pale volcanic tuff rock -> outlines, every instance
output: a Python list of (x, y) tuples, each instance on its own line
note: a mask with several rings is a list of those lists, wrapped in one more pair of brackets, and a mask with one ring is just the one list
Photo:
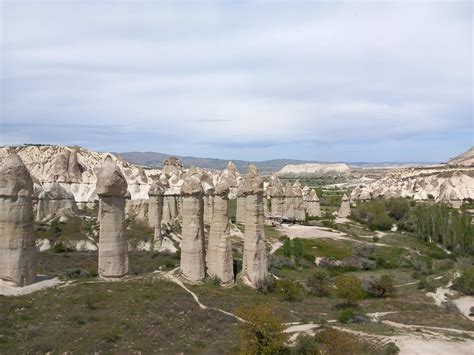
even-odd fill
[(59, 183), (48, 183), (43, 186), (49, 190), (41, 192), (38, 197), (38, 201), (36, 211), (36, 220), (39, 221), (50, 220), (58, 216), (64, 217), (66, 215), (75, 215), (77, 212), (77, 206), (73, 194), (65, 188)]
[(32, 200), (33, 190), (33, 181), (27, 169), (18, 155), (12, 151), (8, 151), (4, 159), (3, 164), (0, 170), (0, 280), (12, 286), (25, 286), (34, 282), (36, 277), (37, 253), (33, 232), (33, 228), (34, 218)]
[[(23, 161), (31, 175), (34, 182), (41, 186), (50, 183), (59, 182), (66, 190), (74, 195), (76, 203), (84, 204), (94, 201), (97, 197), (95, 187), (97, 180), (97, 174), (107, 153), (94, 152), (83, 148), (77, 147), (70, 148), (65, 146), (48, 145), (40, 146), (30, 146), (13, 147)], [(144, 169), (118, 159), (117, 164), (127, 181), (132, 199), (146, 199), (149, 186), (150, 186), (150, 176), (159, 173), (157, 169)], [(6, 155), (7, 147), (0, 147), (0, 163)]]
[(96, 190), (99, 197), (99, 221), (100, 225), (99, 242), (99, 276), (106, 278), (120, 277), (128, 273), (129, 269), (128, 254), (128, 245), (124, 222), (125, 218), (125, 197), (127, 194), (127, 183), (125, 178), (122, 173), (113, 160), (111, 156), (106, 156), (101, 169), (97, 172), (97, 181)]
[(201, 176), (197, 168), (191, 167), (185, 176), (183, 185), (181, 191), (183, 199), (183, 218), (181, 242), (181, 272), (183, 277), (192, 282), (201, 282), (206, 276), (205, 261), (204, 213), (203, 197), (204, 191), (201, 182)]
[(471, 147), (469, 150), (451, 159), (447, 162), (448, 165), (457, 166), (474, 166), (474, 147)]
[(236, 192), (236, 197), (237, 201), (236, 206), (236, 223), (239, 224), (245, 224), (245, 212), (246, 200), (244, 194), (244, 181), (241, 181), (241, 185), (238, 188)]
[(150, 226), (154, 227), (154, 237), (153, 241), (152, 250), (158, 249), (162, 247), (163, 238), (161, 226), (162, 221), (163, 203), (163, 198), (166, 187), (163, 180), (159, 179), (154, 182), (148, 192), (149, 196), (149, 206), (148, 213)]
[(277, 174), (281, 176), (312, 176), (335, 175), (344, 175), (349, 174), (351, 170), (349, 166), (345, 164), (318, 164), (310, 163), (308, 164), (287, 165), (280, 170)]
[(259, 287), (266, 281), (268, 274), (267, 252), (265, 241), (263, 197), (264, 199), (263, 181), (255, 165), (249, 163), (244, 185), (244, 194), (246, 199), (245, 218), (245, 226), (242, 275), (244, 282), (253, 287)]
[(317, 217), (321, 217), (321, 213), (319, 199), (315, 190), (310, 188), (308, 188), (307, 192), (304, 196), (304, 198), (306, 206), (306, 213), (310, 216)]
[(345, 193), (342, 198), (341, 204), (340, 208), (338, 212), (338, 217), (342, 218), (346, 218), (351, 215), (350, 207), (350, 203), (349, 199)]
[(209, 234), (207, 260), (208, 274), (212, 277), (216, 277), (222, 285), (229, 285), (233, 283), (234, 276), (233, 267), (232, 245), (231, 241), (229, 220), (228, 207), (228, 198), (230, 186), (234, 185), (236, 181), (235, 173), (231, 170), (225, 170), (217, 182), (214, 192), (214, 201), (212, 221)]
[(294, 206), (295, 201), (294, 196), (295, 198), (295, 193), (292, 186), (290, 182), (287, 182), (285, 186), (285, 209), (284, 218), (290, 220), (294, 220), (295, 216), (295, 204)]
[(286, 211), (286, 203), (285, 188), (282, 182), (277, 176), (273, 176), (271, 180), (271, 188), (270, 192), (271, 200), (271, 214), (273, 218), (281, 218), (285, 215)]
[(437, 168), (427, 169), (403, 169), (393, 172), (378, 180), (355, 188), (351, 194), (351, 200), (368, 200), (374, 198), (408, 197), (417, 200), (427, 200), (432, 198), (437, 202), (445, 202), (450, 203), (450, 198), (462, 199), (474, 198), (474, 168), (465, 168), (461, 169), (449, 168)]
[(293, 195), (294, 217), (296, 221), (304, 221), (305, 219), (305, 204), (303, 200), (303, 192), (299, 180), (296, 180), (292, 187), (293, 191)]

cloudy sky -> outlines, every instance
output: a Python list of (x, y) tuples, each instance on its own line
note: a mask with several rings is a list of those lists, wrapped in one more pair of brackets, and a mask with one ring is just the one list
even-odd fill
[(172, 1), (43, 1), (1, 0), (0, 144), (47, 143), (78, 145), (101, 151), (155, 151), (174, 154), (255, 160), (290, 158), (335, 161), (442, 161), (474, 146), (473, 99), (473, 6), (470, 1), (420, 2), (321, 2), (281, 1), (277, 2), (229, 1), (184, 2)]

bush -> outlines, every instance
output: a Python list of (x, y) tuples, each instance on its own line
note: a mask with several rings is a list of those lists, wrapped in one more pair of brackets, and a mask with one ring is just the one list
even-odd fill
[(337, 318), (339, 322), (344, 324), (351, 323), (362, 323), (367, 321), (368, 320), (366, 315), (359, 311), (353, 308), (344, 308), (339, 314)]
[(463, 271), (461, 276), (454, 280), (453, 283), (453, 288), (458, 291), (461, 292), (466, 295), (474, 295), (474, 266), (471, 266)]
[(283, 280), (278, 280), (276, 283), (276, 288), (282, 293), (284, 301), (292, 302), (296, 301), (300, 298), (301, 292), (301, 285), (296, 281), (291, 280), (287, 279), (281, 279)]
[(395, 294), (394, 282), (392, 277), (388, 275), (383, 275), (378, 279), (370, 280), (367, 286), (367, 292), (369, 296), (376, 298), (381, 298), (390, 297)]
[(360, 279), (355, 276), (349, 275), (344, 275), (344, 274), (337, 277), (335, 282), (336, 288), (336, 293), (337, 297), (345, 299), (346, 304), (351, 305), (355, 305), (360, 300), (364, 298), (364, 290)]
[(237, 315), (247, 321), (239, 323), (238, 328), (240, 339), (240, 354), (273, 354), (281, 352), (285, 349), (285, 343), (289, 336), (284, 332), (284, 326), (281, 319), (275, 315), (274, 307), (268, 303), (264, 304), (244, 307), (244, 305), (237, 309)]
[(317, 268), (314, 274), (307, 279), (306, 284), (307, 288), (308, 288), (310, 293), (319, 297), (329, 296), (330, 292), (329, 272), (322, 268)]
[(53, 252), (56, 253), (63, 253), (72, 251), (73, 250), (65, 246), (62, 242), (57, 242), (59, 243), (55, 243), (52, 249)]
[(320, 355), (321, 353), (320, 347), (314, 336), (303, 334), (304, 335), (299, 335), (297, 339), (296, 338), (296, 343), (291, 353), (293, 354), (316, 355)]
[(365, 244), (360, 244), (354, 247), (352, 251), (352, 256), (357, 257), (364, 258), (368, 258), (372, 256), (375, 252), (375, 246), (370, 244), (366, 244), (364, 243)]
[(291, 240), (287, 238), (283, 245), (283, 255), (288, 258), (292, 257), (291, 256)]
[(385, 213), (379, 213), (373, 218), (372, 222), (368, 223), (371, 230), (376, 230), (385, 231), (390, 230), (393, 224), (393, 220)]

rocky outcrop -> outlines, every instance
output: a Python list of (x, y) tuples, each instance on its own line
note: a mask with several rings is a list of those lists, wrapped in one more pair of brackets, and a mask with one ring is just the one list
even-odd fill
[(77, 206), (73, 194), (65, 188), (60, 183), (45, 184), (45, 186), (48, 190), (43, 191), (39, 194), (36, 212), (36, 220), (39, 221), (51, 220), (59, 215), (64, 215), (65, 211), (71, 215), (77, 214)]
[(25, 286), (34, 282), (36, 277), (37, 251), (35, 244), (33, 224), (34, 218), (32, 202), (33, 188), (33, 181), (27, 169), (18, 155), (10, 151), (5, 157), (2, 168), (0, 170), (0, 280), (12, 286)]
[(283, 218), (286, 213), (286, 203), (285, 188), (283, 184), (280, 179), (276, 176), (274, 176), (271, 183), (270, 198), (271, 196), (271, 216), (274, 218)]
[(293, 199), (294, 217), (295, 221), (299, 221), (300, 222), (305, 220), (305, 204), (303, 200), (303, 193), (300, 182), (297, 180), (293, 185), (292, 187), (293, 191)]
[(294, 206), (295, 200), (294, 196), (295, 197), (293, 188), (290, 182), (287, 182), (285, 186), (285, 208), (284, 219), (290, 220), (294, 220), (295, 218), (295, 204)]
[(163, 198), (166, 186), (159, 178), (152, 185), (148, 192), (149, 196), (149, 209), (148, 213), (150, 226), (154, 229), (154, 235), (153, 242), (151, 248), (153, 250), (158, 250), (162, 247), (163, 239), (161, 223), (162, 223), (163, 202)]
[(235, 177), (230, 170), (225, 170), (218, 181), (214, 191), (213, 202), (214, 200), (212, 220), (210, 227), (208, 246), (207, 260), (208, 274), (212, 277), (217, 278), (222, 285), (229, 285), (233, 283), (234, 276), (233, 269), (232, 244), (231, 242), (228, 209), (228, 196), (230, 188), (235, 181)]
[(127, 194), (127, 183), (125, 178), (110, 155), (104, 159), (102, 167), (97, 174), (97, 181), (96, 190), (99, 197), (99, 221), (100, 225), (99, 240), (99, 274), (101, 277), (108, 278), (120, 277), (128, 273), (129, 269), (127, 236), (126, 236), (124, 223), (125, 217), (125, 197)]
[(338, 212), (338, 217), (342, 218), (346, 218), (351, 215), (350, 207), (350, 203), (349, 199), (345, 193), (342, 198), (341, 204), (340, 208)]
[(264, 222), (264, 213), (263, 202), (264, 196), (263, 181), (255, 165), (249, 163), (243, 190), (246, 199), (245, 218), (245, 226), (242, 275), (244, 282), (251, 286), (256, 288), (262, 286), (266, 279), (268, 274), (267, 253), (265, 241)]
[(315, 190), (310, 188), (309, 187), (307, 191), (304, 195), (305, 204), (306, 208), (306, 213), (308, 216), (317, 217), (321, 217), (321, 213), (319, 199)]
[(201, 177), (197, 169), (192, 167), (185, 176), (183, 185), (181, 191), (183, 199), (183, 217), (181, 247), (181, 272), (183, 277), (192, 282), (199, 282), (203, 280), (206, 274), (205, 265), (205, 247), (204, 224), (204, 212), (203, 197), (204, 191), (201, 185)]
[(236, 200), (237, 198), (236, 205), (236, 223), (239, 224), (245, 224), (245, 213), (246, 199), (244, 193), (244, 183), (242, 182), (240, 186), (238, 188), (236, 194)]
[(177, 157), (171, 157), (164, 161), (163, 166), (163, 173), (170, 175), (175, 174), (175, 175), (179, 175), (182, 171), (183, 170), (183, 166)]
[(320, 164), (308, 163), (310, 164), (287, 165), (281, 169), (278, 173), (279, 176), (309, 176), (340, 175), (344, 175), (348, 174), (351, 170), (349, 166), (345, 164)]

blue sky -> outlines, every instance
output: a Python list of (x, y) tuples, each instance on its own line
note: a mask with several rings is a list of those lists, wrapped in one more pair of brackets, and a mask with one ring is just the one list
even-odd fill
[(443, 161), (474, 146), (473, 99), (473, 7), (471, 2), (309, 2), (295, 1), (263, 2), (241, 1), (172, 2), (158, 1), (1, 1), (0, 144), (45, 143), (76, 145), (103, 151), (155, 151), (173, 154), (254, 160), (286, 158), (338, 161)]

